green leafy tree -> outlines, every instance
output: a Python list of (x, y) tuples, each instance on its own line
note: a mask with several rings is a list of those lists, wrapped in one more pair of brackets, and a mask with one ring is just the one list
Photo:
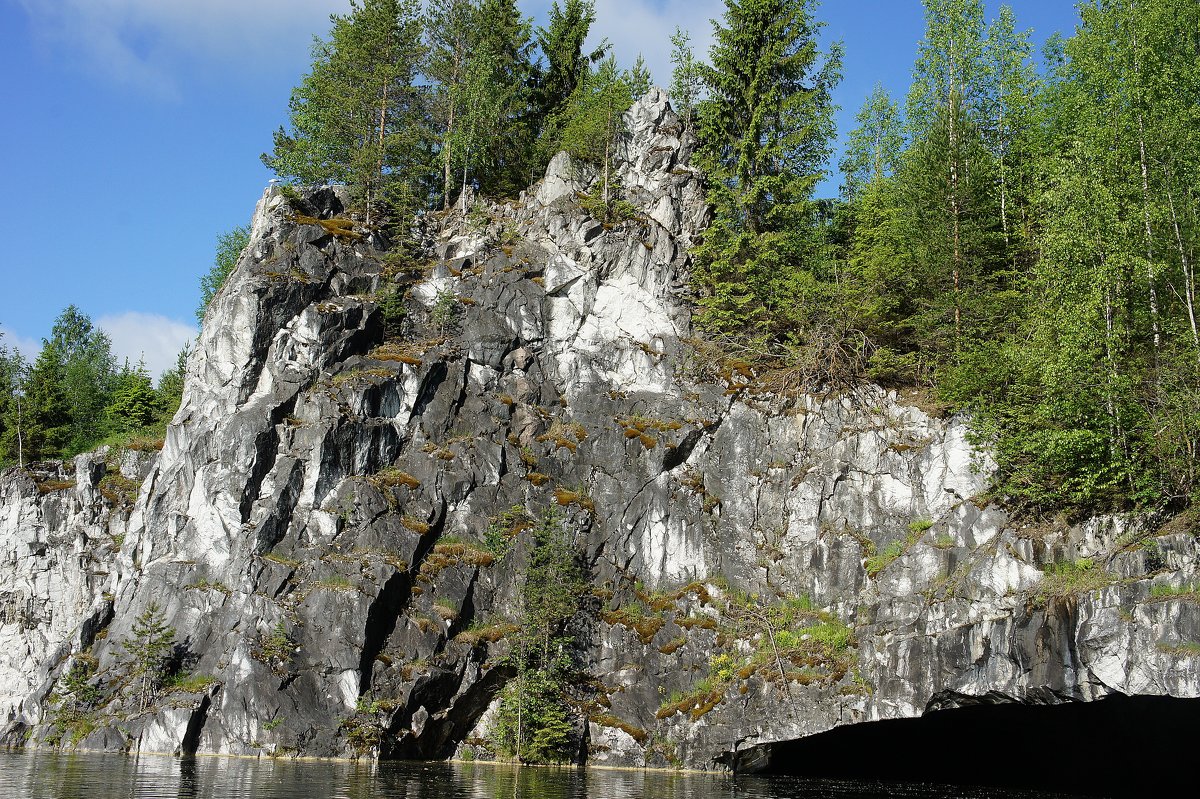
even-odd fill
[(699, 105), (700, 163), (709, 176), (709, 200), (714, 209), (713, 220), (696, 255), (697, 263), (693, 278), (700, 295), (700, 323), (712, 332), (783, 337), (797, 321), (791, 314), (811, 292), (819, 253), (812, 195), (830, 151), (833, 128), (831, 90), (840, 78), (840, 44), (823, 59), (816, 46), (820, 24), (813, 18), (813, 0), (727, 0), (722, 22), (714, 22), (715, 40), (710, 54), (711, 66), (702, 67), (708, 97)]
[(314, 41), (312, 70), (292, 93), (290, 108), (290, 133), (281, 128), (275, 135), (273, 152), (262, 156), (265, 164), (279, 175), (307, 183), (338, 182), (352, 186), (362, 198), (368, 225), (377, 217), (376, 205), (387, 202), (395, 215), (406, 219), (421, 191), (416, 185), (427, 178), (430, 170), (426, 100), (417, 80), (424, 49), (419, 3), (415, 0), (351, 0), (350, 14), (331, 16), (332, 28), (328, 41)]
[(625, 129), (623, 116), (633, 102), (633, 78), (618, 70), (615, 59), (610, 56), (584, 78), (578, 86), (563, 116), (561, 147), (574, 158), (599, 165), (602, 170), (601, 188), (604, 213), (608, 214), (613, 198), (611, 168), (618, 137)]
[(209, 270), (200, 280), (201, 298), (195, 313), (198, 323), (203, 323), (205, 314), (212, 300), (235, 268), (242, 252), (249, 242), (250, 231), (248, 226), (243, 224), (219, 235), (213, 263)]
[(23, 392), (28, 372), (28, 365), (19, 351), (10, 351), (2, 342), (3, 332), (0, 330), (0, 463), (18, 462), (22, 467), (24, 463), (23, 441), (24, 431), (23, 407), (24, 397)]
[(983, 217), (975, 201), (981, 196), (982, 149), (979, 122), (985, 102), (984, 26), (982, 0), (924, 0), (926, 31), (919, 48), (906, 112), (914, 145), (905, 179), (913, 202), (918, 203), (919, 225), (925, 240), (918, 242), (929, 269), (924, 277), (933, 279), (935, 287), (929, 297), (936, 307), (931, 318), (936, 319), (947, 304), (954, 324), (949, 348), (958, 349), (963, 345), (966, 283), (983, 270), (978, 255), (970, 251), (976, 243), (965, 228)]
[(75, 305), (69, 305), (55, 321), (48, 344), (52, 346), (58, 363), (57, 372), (61, 392), (66, 401), (70, 420), (70, 435), (65, 443), (64, 454), (73, 454), (84, 451), (95, 445), (104, 435), (104, 409), (109, 401), (116, 372), (116, 367), (109, 337), (104, 331), (95, 327), (89, 317), (81, 312)]
[(851, 201), (858, 197), (866, 187), (883, 181), (896, 174), (904, 145), (904, 140), (900, 110), (881, 85), (877, 84), (856, 116), (857, 127), (849, 133), (844, 156), (840, 164), (843, 179), (842, 196)]
[(167, 420), (171, 418), (179, 408), (183, 393), (187, 362), (190, 352), (190, 344), (185, 344), (177, 356), (175, 368), (165, 371), (160, 375), (156, 391), (157, 418)]
[(163, 683), (168, 672), (170, 659), (174, 651), (175, 630), (167, 624), (161, 607), (152, 601), (135, 620), (130, 633), (120, 644), (123, 652), (122, 662), (127, 674), (138, 688), (139, 707), (145, 709)]
[(1019, 235), (1027, 236), (1029, 202), (1032, 198), (1032, 157), (1036, 134), (1038, 81), (1031, 59), (1033, 51), (1029, 31), (1018, 31), (1012, 7), (1002, 5), (997, 18), (987, 27), (983, 57), (988, 90), (984, 100), (984, 138), (995, 162), (1001, 226), (1006, 248), (1015, 255), (1020, 246), (1014, 239)]
[(695, 57), (688, 32), (677, 25), (670, 39), (671, 47), (672, 78), (668, 93), (685, 127), (692, 128), (696, 105), (699, 101), (703, 83), (699, 63)]
[(477, 0), (432, 0), (428, 3), (425, 21), (427, 56), (424, 73), (434, 84), (433, 114), (440, 136), (439, 156), (442, 166), (442, 186), (443, 208), (448, 208), (451, 200), (456, 140), (468, 74), (468, 63), (472, 53), (478, 4)]

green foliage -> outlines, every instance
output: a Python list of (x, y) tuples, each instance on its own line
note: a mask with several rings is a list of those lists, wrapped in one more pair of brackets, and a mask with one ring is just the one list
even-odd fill
[(329, 39), (314, 41), (312, 70), (293, 91), (290, 104), (290, 133), (281, 128), (274, 136), (274, 150), (262, 157), (264, 164), (281, 176), (307, 183), (336, 182), (349, 184), (361, 198), (370, 225), (382, 209), (407, 222), (424, 192), (413, 184), (429, 173), (429, 134), (426, 121), (425, 94), (417, 88), (418, 69), (424, 54), (419, 3), (415, 0), (352, 0), (350, 14), (333, 16)]
[(579, 690), (582, 675), (574, 656), (579, 644), (569, 625), (580, 610), (581, 599), (586, 593), (587, 583), (582, 564), (558, 518), (550, 511), (532, 527), (532, 547), (521, 588), (521, 610), (517, 632), (511, 637), (517, 677), (504, 689), (492, 738), (495, 748), (506, 756), (529, 762), (563, 762), (571, 759), (578, 746), (573, 734), (575, 728), (572, 695)]
[(1051, 598), (1061, 598), (1076, 594), (1087, 593), (1108, 586), (1118, 580), (1114, 575), (1096, 566), (1095, 562), (1089, 558), (1080, 558), (1075, 560), (1051, 564), (1045, 567), (1044, 576), (1038, 588), (1035, 598), (1037, 602), (1043, 604)]
[(169, 671), (170, 660), (174, 652), (175, 642), (175, 630), (167, 624), (161, 608), (153, 601), (135, 620), (129, 635), (119, 643), (123, 653), (122, 662), (127, 674), (138, 687), (140, 708), (145, 709), (163, 685)]
[(27, 464), (33, 461), (60, 456), (68, 444), (71, 433), (70, 407), (62, 381), (64, 366), (59, 348), (47, 341), (32, 368), (27, 374), (20, 388), (23, 397), (16, 397), (9, 405), (5, 421), (5, 448), (12, 460), (22, 459)]
[(548, 14), (548, 26), (537, 31), (537, 43), (548, 64), (541, 75), (539, 98), (541, 114), (549, 118), (563, 108), (587, 72), (589, 64), (599, 59), (607, 48), (606, 44), (590, 54), (584, 52), (583, 46), (595, 17), (594, 1), (588, 0), (566, 0), (565, 6), (554, 0)]
[(161, 420), (169, 420), (179, 408), (182, 398), (187, 362), (190, 352), (190, 344), (185, 344), (177, 356), (175, 368), (163, 372), (159, 379), (157, 389), (157, 417)]
[(685, 127), (689, 129), (693, 126), (695, 112), (703, 85), (699, 63), (691, 46), (689, 33), (677, 25), (670, 39), (672, 47), (671, 55), (672, 71), (671, 83), (668, 92), (675, 110), (682, 120)]
[(782, 338), (801, 321), (794, 313), (822, 292), (812, 192), (822, 174), (833, 134), (831, 90), (840, 78), (840, 44), (823, 61), (817, 49), (818, 22), (812, 17), (813, 0), (726, 0), (726, 11), (716, 29), (709, 65), (701, 69), (709, 96), (699, 105), (700, 164), (708, 174), (709, 200), (714, 209), (713, 220), (697, 253), (693, 280), (700, 295), (700, 322), (708, 331)]
[(456, 293), (448, 287), (439, 291), (435, 298), (433, 306), (430, 312), (430, 320), (435, 329), (442, 334), (452, 332), (462, 313), (461, 304)]
[(618, 69), (615, 58), (609, 56), (594, 70), (583, 74), (560, 119), (561, 133), (559, 146), (577, 160), (602, 166), (601, 197), (605, 212), (600, 218), (607, 219), (609, 206), (616, 198), (612, 183), (611, 173), (614, 149), (618, 138), (624, 131), (623, 114), (634, 101), (637, 78)]
[(235, 267), (242, 252), (248, 243), (250, 231), (248, 226), (244, 225), (232, 229), (219, 235), (213, 263), (208, 272), (202, 276), (200, 281), (201, 297), (195, 313), (198, 322), (202, 324), (208, 307), (215, 295), (224, 284)]
[(378, 304), (383, 320), (385, 336), (390, 338), (399, 336), (402, 332), (407, 315), (407, 310), (404, 293), (394, 287), (386, 288), (378, 299)]
[(504, 558), (511, 550), (517, 537), (522, 530), (528, 529), (533, 526), (533, 520), (521, 505), (514, 505), (489, 521), (484, 540), (485, 549), (499, 559)]
[(116, 378), (111, 400), (105, 411), (110, 430), (120, 433), (124, 433), (147, 426), (157, 417), (160, 409), (160, 399), (143, 364), (139, 362), (137, 366), (131, 369), (127, 365)]

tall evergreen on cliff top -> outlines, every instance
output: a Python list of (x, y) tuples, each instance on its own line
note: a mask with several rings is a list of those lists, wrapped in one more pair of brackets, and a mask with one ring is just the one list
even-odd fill
[(422, 184), (431, 172), (426, 94), (416, 83), (423, 53), (419, 0), (351, 0), (350, 14), (330, 17), (333, 25), (328, 41), (314, 41), (312, 70), (293, 92), (290, 103), (290, 133), (281, 128), (275, 135), (273, 152), (262, 156), (264, 163), (278, 174), (307, 183), (330, 181), (347, 183), (360, 193), (368, 222), (373, 221), (385, 200), (402, 217), (424, 204)]
[(710, 55), (711, 65), (702, 70), (708, 97), (699, 105), (700, 163), (709, 176), (709, 197), (715, 216), (698, 253), (694, 279), (700, 294), (700, 320), (711, 331), (725, 333), (764, 332), (769, 338), (784, 338), (800, 324), (804, 296), (810, 293), (819, 246), (815, 243), (812, 194), (830, 152), (833, 129), (831, 90), (840, 78), (841, 50), (838, 44), (822, 59), (816, 40), (821, 24), (814, 19), (815, 0), (727, 0), (722, 21), (714, 21), (715, 39)]

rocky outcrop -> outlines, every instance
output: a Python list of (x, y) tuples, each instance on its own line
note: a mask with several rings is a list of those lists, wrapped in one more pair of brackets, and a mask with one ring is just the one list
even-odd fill
[[(593, 590), (577, 618), (589, 682), (580, 695), (584, 750), (591, 763), (710, 766), (769, 757), (770, 745), (851, 723), (982, 701), (1087, 702), (1112, 693), (1200, 696), (1195, 534), (1119, 518), (1037, 529), (1018, 526), (983, 498), (989, 462), (971, 447), (962, 419), (937, 419), (878, 387), (821, 396), (780, 394), (753, 366), (691, 340), (687, 254), (706, 224), (699, 174), (688, 164), (692, 141), (657, 90), (630, 110), (618, 175), (631, 218), (599, 221), (581, 207), (593, 175), (559, 155), (543, 180), (513, 204), (480, 202), (420, 221), (424, 255), (388, 253), (383, 235), (347, 227), (348, 197), (338, 188), (266, 193), (255, 210), (250, 245), (210, 309), (188, 370), (183, 403), (152, 463), (104, 452), (76, 459), (73, 476), (8, 473), (0, 482), (0, 704), (4, 742), (220, 753), (446, 757), (485, 738), (500, 690), (515, 676), (507, 656), (530, 545), (528, 530), (496, 547), (497, 520), (512, 508), (535, 516), (552, 507), (587, 565)], [(130, 687), (129, 647), (141, 619), (158, 616), (174, 630), (176, 683), (144, 707)], [(64, 676), (78, 662), (118, 698), (103, 711), (64, 723)], [(393, 290), (404, 296), (404, 316), (380, 308)]]

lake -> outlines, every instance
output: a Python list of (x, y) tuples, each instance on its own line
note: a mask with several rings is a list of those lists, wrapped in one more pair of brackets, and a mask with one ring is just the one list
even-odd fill
[(0, 798), (7, 799), (478, 799), (496, 797), (511, 799), (740, 799), (919, 797), (926, 799), (1043, 799), (1063, 795), (924, 785), (888, 785), (778, 777), (732, 776), (658, 771), (518, 767), (480, 763), (364, 763), (204, 757), (132, 756), (43, 752), (0, 752)]

